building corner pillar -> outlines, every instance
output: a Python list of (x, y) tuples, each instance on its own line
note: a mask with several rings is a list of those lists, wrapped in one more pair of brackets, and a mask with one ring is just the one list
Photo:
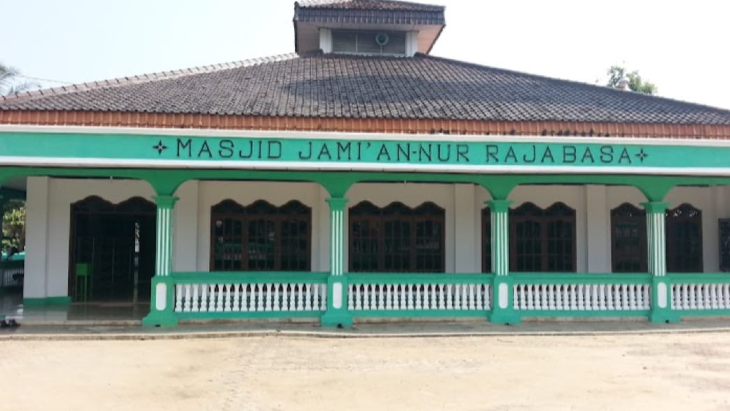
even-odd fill
[(173, 246), (173, 217), (174, 206), (178, 198), (171, 195), (160, 195), (153, 198), (157, 205), (156, 232), (156, 255), (155, 274), (151, 282), (151, 290), (150, 313), (142, 320), (143, 326), (174, 326), (178, 324), (178, 320), (173, 310), (174, 302), (174, 283), (171, 278)]
[(352, 327), (353, 319), (347, 308), (347, 296), (348, 282), (344, 267), (345, 245), (345, 210), (349, 199), (342, 197), (331, 197), (326, 200), (329, 206), (330, 212), (330, 269), (327, 281), (327, 308), (321, 319), (321, 327)]
[(496, 199), (486, 202), (490, 209), (491, 223), (491, 271), (494, 276), (492, 291), (492, 304), (489, 322), (510, 325), (519, 324), (521, 319), (518, 313), (513, 308), (513, 285), (509, 273), (509, 208), (512, 200)]
[(679, 322), (679, 316), (671, 311), (671, 284), (666, 274), (666, 246), (665, 223), (665, 214), (669, 203), (656, 201), (651, 201), (642, 204), (646, 211), (647, 225), (648, 268), (652, 279), (651, 285), (652, 293), (649, 321), (655, 323)]

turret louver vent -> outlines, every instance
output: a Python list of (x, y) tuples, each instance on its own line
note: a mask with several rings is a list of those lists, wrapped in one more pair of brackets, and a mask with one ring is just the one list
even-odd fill
[(347, 30), (332, 30), (333, 52), (340, 53), (375, 54), (402, 55), (406, 55), (406, 32), (361, 31)]

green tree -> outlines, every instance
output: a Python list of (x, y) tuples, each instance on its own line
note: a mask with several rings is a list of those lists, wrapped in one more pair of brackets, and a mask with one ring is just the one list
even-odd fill
[(4, 214), (2, 222), (3, 237), (2, 244), (2, 250), (9, 250), (14, 247), (22, 251), (25, 245), (25, 229), (26, 213), (24, 200), (8, 200), (3, 207)]
[(22, 81), (19, 77), (19, 71), (9, 66), (0, 63), (0, 96), (14, 94), (28, 90), (34, 87), (34, 84)]
[(657, 90), (656, 85), (642, 79), (638, 71), (633, 71), (629, 72), (624, 66), (612, 66), (607, 72), (608, 77), (607, 86), (614, 88), (619, 88), (619, 83), (622, 78), (627, 78), (629, 82), (628, 85), (630, 90), (641, 93), (652, 95), (656, 94)]

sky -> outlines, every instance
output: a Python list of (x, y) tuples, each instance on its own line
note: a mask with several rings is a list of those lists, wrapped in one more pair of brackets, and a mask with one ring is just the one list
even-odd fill
[[(588, 0), (432, 0), (432, 3), (445, 5), (447, 26), (433, 50), (433, 55), (519, 71), (594, 84), (605, 82), (607, 69), (612, 65), (624, 65), (657, 85), (661, 96), (730, 109), (730, 3), (726, 0), (659, 1), (653, 0), (615, 0), (608, 2)], [(47, 86), (84, 82), (289, 53), (294, 51), (292, 0), (0, 0), (0, 62), (18, 69), (32, 81)]]

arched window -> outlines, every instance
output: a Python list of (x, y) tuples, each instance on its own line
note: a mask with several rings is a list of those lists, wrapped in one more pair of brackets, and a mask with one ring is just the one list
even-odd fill
[(645, 211), (628, 203), (624, 203), (619, 206), (611, 210), (611, 248), (612, 272), (647, 272), (647, 256), (646, 217)]
[(575, 258), (576, 254), (575, 250), (576, 244), (575, 231), (575, 210), (561, 202), (554, 204), (545, 210), (545, 214), (546, 236), (545, 240), (547, 252), (547, 259), (545, 271), (554, 272), (571, 272), (576, 270), (575, 263)]
[(350, 209), (349, 264), (351, 272), (444, 272), (445, 265), (444, 226), (444, 210), (433, 203), (427, 202), (413, 209), (399, 202), (395, 202), (381, 209), (365, 200)]
[(259, 200), (246, 207), (231, 200), (225, 200), (211, 208), (211, 271), (309, 271), (311, 267), (311, 209), (297, 201), (291, 201), (278, 208), (265, 201)]
[(510, 211), (509, 222), (510, 220), (510, 269), (513, 271), (543, 271), (545, 267), (543, 263), (544, 243), (544, 211), (532, 203), (528, 202), (517, 208)]
[(702, 231), (702, 212), (691, 205), (685, 203), (673, 209), (668, 209), (666, 213), (666, 238), (667, 272), (703, 272)]
[(544, 210), (532, 203), (528, 202), (510, 211), (510, 270), (520, 272), (574, 272), (576, 268), (576, 257), (575, 210), (560, 202), (554, 204)]

